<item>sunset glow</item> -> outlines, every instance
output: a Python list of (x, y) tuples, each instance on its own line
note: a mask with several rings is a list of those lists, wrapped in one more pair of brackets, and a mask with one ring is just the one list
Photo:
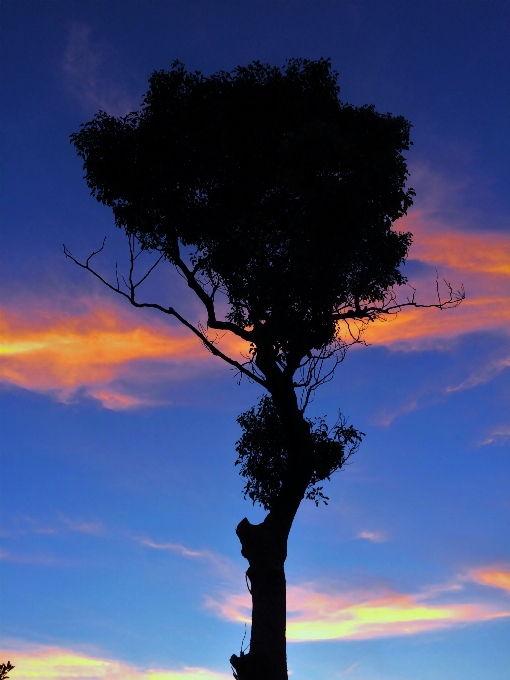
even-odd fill
[[(146, 403), (136, 395), (120, 393), (109, 385), (113, 380), (137, 370), (132, 366), (135, 361), (158, 361), (173, 366), (165, 376), (167, 380), (182, 366), (188, 375), (216, 366), (214, 358), (188, 330), (155, 323), (150, 326), (105, 301), (89, 299), (81, 302), (87, 309), (86, 314), (59, 313), (34, 314), (29, 306), (22, 312), (0, 309), (0, 380), (31, 390), (55, 393), (65, 401), (79, 388), (85, 387), (89, 395), (101, 401), (105, 407), (115, 410), (123, 410)], [(227, 351), (236, 347), (227, 347)]]
[(2, 658), (9, 659), (15, 667), (13, 680), (31, 680), (35, 678), (45, 678), (49, 680), (116, 680), (227, 680), (230, 676), (205, 669), (187, 667), (180, 670), (168, 670), (158, 669), (140, 670), (116, 660), (106, 659), (62, 649), (49, 647), (38, 647), (31, 650), (6, 649), (0, 651)]
[(486, 569), (481, 569), (483, 570), (474, 571), (472, 575), (475, 580), (484, 585), (491, 586), (505, 590), (510, 594), (510, 570)]
[(498, 275), (505, 277), (510, 277), (510, 236), (504, 233), (491, 232), (455, 231), (447, 224), (435, 220), (419, 209), (414, 209), (398, 223), (398, 228), (402, 230), (410, 230), (413, 234), (413, 242), (410, 253), (411, 258), (436, 265), (442, 265), (464, 273)]
[[(365, 639), (417, 634), (440, 628), (510, 616), (510, 606), (506, 609), (498, 609), (493, 606), (468, 603), (430, 604), (426, 602), (428, 598), (422, 594), (416, 595), (406, 595), (388, 592), (381, 595), (367, 592), (348, 591), (344, 593), (326, 593), (317, 591), (313, 585), (289, 586), (287, 598), (288, 621), (287, 626), (288, 641), (298, 642), (339, 639)], [(244, 595), (228, 595), (223, 602), (209, 601), (208, 605), (225, 618), (247, 624), (250, 620), (251, 608), (249, 597)]]

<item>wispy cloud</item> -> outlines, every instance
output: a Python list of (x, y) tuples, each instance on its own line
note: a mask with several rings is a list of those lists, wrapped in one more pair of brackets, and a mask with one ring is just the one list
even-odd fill
[(51, 680), (67, 680), (71, 678), (77, 680), (231, 680), (231, 674), (226, 674), (203, 668), (193, 667), (186, 667), (179, 669), (150, 669), (144, 670), (125, 663), (121, 661), (85, 654), (69, 649), (54, 647), (21, 645), (16, 647), (1, 649), (2, 659), (9, 659), (15, 667), (14, 673), (16, 680), (32, 680), (36, 677)]
[(49, 555), (29, 555), (11, 551), (0, 549), (0, 561), (8, 562), (17, 564), (49, 566), (67, 566), (70, 562), (65, 562), (55, 556)]
[(62, 64), (62, 70), (65, 83), (70, 91), (80, 102), (86, 108), (92, 110), (102, 110), (116, 116), (125, 115), (135, 108), (134, 102), (128, 94), (124, 82), (126, 78), (119, 67), (120, 59), (111, 46), (93, 40), (91, 27), (84, 24), (74, 24), (70, 29), (68, 40)]
[(505, 369), (510, 367), (510, 355), (502, 358), (494, 358), (485, 363), (472, 373), (467, 378), (457, 385), (446, 388), (448, 392), (462, 391), (491, 381)]
[[(503, 608), (492, 604), (468, 603), (438, 603), (430, 601), (444, 590), (431, 589), (415, 594), (401, 594), (388, 589), (382, 592), (375, 590), (348, 590), (340, 592), (321, 592), (314, 583), (297, 586), (289, 586), (287, 604), (288, 612), (287, 635), (289, 641), (296, 642), (341, 639), (365, 639), (394, 636), (412, 635), (459, 625), (505, 617), (510, 617), (510, 607)], [(248, 594), (230, 594), (220, 601), (209, 598), (208, 605), (224, 618), (243, 623), (250, 623), (251, 602)], [(447, 587), (448, 591), (460, 588)]]
[(359, 533), (357, 537), (363, 539), (365, 539), (371, 542), (379, 543), (386, 542), (387, 538), (385, 532), (377, 532), (365, 530)]
[(156, 550), (169, 551), (180, 555), (187, 558), (196, 559), (208, 563), (209, 567), (222, 577), (232, 583), (239, 583), (243, 576), (243, 570), (237, 565), (229, 559), (219, 554), (207, 549), (197, 550), (193, 550), (179, 543), (167, 542), (158, 542), (146, 537), (139, 537), (134, 539), (140, 544)]
[(355, 662), (348, 667), (342, 671), (338, 672), (338, 677), (343, 677), (350, 676), (355, 669), (359, 666), (359, 662)]
[[(60, 305), (50, 298), (0, 309), (0, 380), (32, 390), (51, 393), (63, 401), (74, 399), (80, 394), (97, 399), (106, 409), (121, 410), (162, 404), (157, 386), (172, 380), (187, 380), (218, 366), (218, 360), (213, 358), (189, 332), (142, 314), (131, 313), (100, 298), (91, 296)], [(409, 229), (416, 234), (410, 257), (430, 265), (418, 283), (420, 302), (434, 301), (436, 268), (455, 285), (466, 284), (467, 298), (457, 309), (447, 310), (407, 308), (391, 319), (370, 324), (363, 336), (369, 344), (386, 346), (396, 351), (443, 349), (459, 336), (470, 333), (496, 332), (510, 334), (510, 235), (465, 227), (459, 222), (448, 223), (438, 218), (435, 210), (425, 205), (414, 210), (397, 225), (401, 229)], [(463, 390), (491, 380), (510, 365), (507, 355), (489, 361), (458, 384), (441, 387), (448, 392)], [(79, 27), (75, 31), (68, 59), (70, 65), (81, 50), (85, 56), (91, 39), (88, 30)], [(247, 346), (227, 335), (221, 341), (227, 352), (236, 357), (246, 354)], [(408, 399), (401, 409), (379, 416), (388, 425), (396, 416), (420, 407), (420, 399)], [(83, 58), (84, 71), (94, 73), (98, 60), (93, 51)], [(148, 362), (159, 363), (157, 370), (147, 370)], [(93, 87), (94, 76), (85, 78)]]
[(488, 436), (477, 445), (484, 446), (494, 444), (498, 445), (504, 444), (510, 440), (510, 426), (501, 426), (495, 428), (491, 430)]
[(15, 536), (20, 536), (33, 534), (40, 535), (55, 535), (65, 533), (70, 531), (89, 535), (98, 536), (103, 534), (105, 530), (102, 522), (96, 521), (86, 521), (79, 519), (72, 519), (64, 515), (59, 515), (58, 520), (45, 521), (25, 515), (16, 515), (9, 520), (9, 522), (4, 521), (4, 525), (0, 532), (0, 536), (6, 537)]
[(69, 529), (74, 532), (95, 536), (100, 535), (104, 533), (104, 527), (102, 523), (98, 521), (91, 521), (73, 520), (61, 514), (60, 518), (61, 522)]

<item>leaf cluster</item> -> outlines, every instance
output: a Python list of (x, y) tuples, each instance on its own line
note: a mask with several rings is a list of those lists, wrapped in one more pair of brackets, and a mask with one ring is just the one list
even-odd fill
[[(269, 510), (278, 495), (284, 478), (288, 460), (288, 450), (286, 440), (276, 408), (271, 397), (266, 395), (259, 400), (258, 404), (240, 415), (237, 420), (243, 431), (241, 438), (236, 443), (237, 458), (235, 465), (240, 465), (240, 475), (245, 478), (244, 496), (261, 505), (264, 509)], [(323, 487), (318, 485), (322, 481), (329, 480), (333, 472), (342, 468), (347, 459), (358, 449), (364, 433), (358, 431), (351, 425), (346, 424), (345, 418), (341, 417), (330, 430), (323, 418), (307, 419), (313, 441), (313, 469), (305, 495), (318, 506), (321, 500), (326, 504), (329, 499), (323, 492)]]

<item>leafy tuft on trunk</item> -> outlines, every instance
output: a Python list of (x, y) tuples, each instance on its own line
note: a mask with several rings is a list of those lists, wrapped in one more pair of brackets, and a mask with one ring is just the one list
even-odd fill
[[(273, 400), (270, 396), (265, 395), (259, 400), (258, 404), (240, 415), (237, 420), (243, 432), (235, 447), (238, 455), (235, 465), (240, 465), (240, 475), (246, 479), (243, 494), (269, 512), (280, 491), (287, 467), (289, 453), (288, 441)], [(321, 501), (326, 504), (329, 499), (323, 492), (323, 487), (317, 484), (329, 479), (334, 472), (341, 469), (349, 457), (358, 450), (364, 434), (348, 424), (342, 414), (332, 428), (328, 428), (326, 421), (322, 418), (306, 419), (313, 442), (313, 469), (305, 497), (313, 501), (318, 506)]]

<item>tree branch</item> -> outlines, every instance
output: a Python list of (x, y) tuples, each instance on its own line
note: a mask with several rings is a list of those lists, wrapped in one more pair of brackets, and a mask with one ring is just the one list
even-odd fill
[(357, 298), (354, 303), (354, 309), (350, 309), (345, 312), (338, 312), (332, 316), (335, 321), (347, 320), (374, 321), (382, 315), (389, 315), (397, 313), (406, 307), (423, 308), (433, 308), (442, 310), (459, 306), (465, 298), (465, 292), (463, 284), (458, 291), (454, 292), (453, 288), (449, 282), (444, 280), (449, 292), (448, 298), (443, 300), (440, 293), (439, 286), (439, 281), (436, 276), (436, 287), (438, 302), (428, 304), (416, 303), (415, 298), (416, 291), (413, 287), (413, 295), (405, 302), (397, 303), (394, 294), (390, 296), (389, 302), (394, 304), (375, 306), (367, 306), (361, 307)]
[[(173, 316), (199, 338), (204, 345), (211, 353), (237, 369), (241, 373), (267, 389), (266, 382), (239, 362), (230, 357), (217, 348), (213, 342), (209, 340), (205, 334), (188, 321), (172, 307), (165, 307), (157, 303), (137, 302), (136, 297), (136, 290), (139, 286), (157, 266), (164, 256), (161, 256), (142, 278), (135, 283), (133, 279), (134, 271), (134, 263), (137, 257), (134, 253), (133, 240), (129, 239), (130, 255), (130, 264), (128, 282), (123, 278), (127, 291), (123, 291), (120, 286), (117, 270), (116, 274), (117, 286), (113, 285), (90, 266), (90, 260), (104, 250), (106, 236), (100, 248), (89, 255), (84, 263), (76, 259), (64, 244), (63, 248), (65, 256), (70, 259), (81, 268), (87, 270), (109, 289), (129, 300), (130, 304), (137, 308), (147, 308), (156, 309), (165, 314)], [(199, 287), (206, 296), (204, 291)]]
[(218, 330), (226, 330), (249, 342), (253, 340), (253, 331), (248, 331), (231, 322), (225, 321), (221, 321), (216, 318), (216, 312), (214, 306), (214, 293), (212, 296), (207, 294), (195, 277), (198, 265), (192, 270), (189, 269), (178, 253), (173, 256), (174, 263), (181, 271), (185, 278), (189, 287), (192, 289), (204, 305), (207, 312), (208, 318), (207, 323), (208, 327)]

